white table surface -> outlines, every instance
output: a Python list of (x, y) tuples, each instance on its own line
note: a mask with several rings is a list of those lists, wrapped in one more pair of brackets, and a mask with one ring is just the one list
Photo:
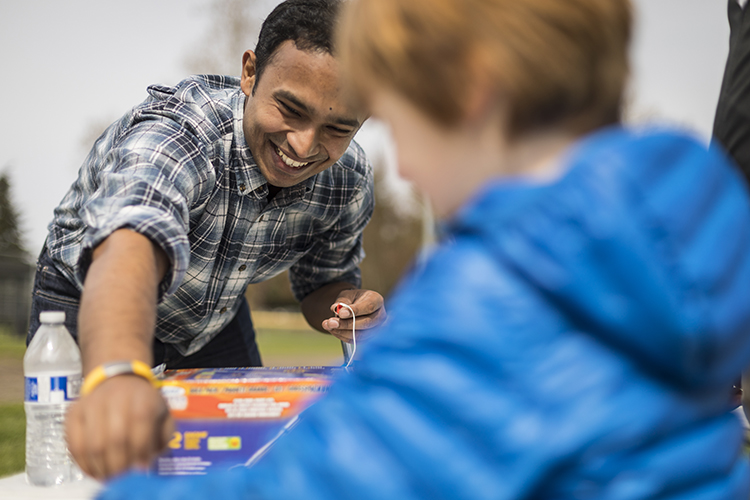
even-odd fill
[(39, 487), (30, 485), (26, 481), (25, 473), (21, 473), (7, 477), (0, 478), (0, 500), (89, 500), (94, 499), (102, 484), (90, 478), (85, 478), (81, 481), (73, 483), (52, 487)]

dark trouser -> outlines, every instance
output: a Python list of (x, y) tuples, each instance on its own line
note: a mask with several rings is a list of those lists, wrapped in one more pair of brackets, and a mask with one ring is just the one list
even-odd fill
[[(153, 349), (154, 365), (166, 363), (168, 368), (197, 368), (262, 366), (260, 355), (255, 339), (255, 334), (247, 302), (243, 297), (236, 316), (211, 341), (195, 354), (185, 357), (178, 353), (173, 345), (154, 339)], [(80, 298), (80, 292), (55, 267), (44, 246), (38, 260), (32, 296), (32, 306), (29, 330), (27, 337), (27, 346), (40, 324), (38, 315), (43, 311), (64, 311), (66, 315), (65, 325), (74, 338), (78, 339), (77, 321)]]
[(745, 176), (746, 180), (750, 181), (750, 8), (742, 9), (736, 0), (728, 0), (728, 14), (731, 31), (730, 38), (730, 46), (714, 121), (713, 139), (723, 145), (735, 161)]

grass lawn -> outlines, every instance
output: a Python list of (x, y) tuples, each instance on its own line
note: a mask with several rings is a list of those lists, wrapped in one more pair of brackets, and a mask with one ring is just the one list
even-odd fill
[(330, 335), (320, 333), (309, 328), (305, 330), (301, 329), (281, 329), (264, 327), (257, 325), (257, 339), (264, 366), (294, 366), (341, 365), (343, 361), (343, 355), (340, 341)]
[[(258, 342), (265, 366), (301, 366), (340, 365), (343, 361), (342, 351), (340, 342), (329, 335), (319, 333), (311, 329), (299, 314), (283, 313), (253, 312), (253, 319), (257, 332)], [(22, 397), (16, 402), (0, 403), (0, 478), (23, 471), (25, 464), (25, 417)], [(0, 331), (0, 364), (15, 364), (22, 370), (19, 360), (23, 359), (25, 348), (24, 339)]]
[(257, 340), (264, 366), (337, 366), (343, 364), (343, 356), (341, 342), (330, 335), (321, 333), (311, 328), (300, 313), (260, 311), (252, 311), (252, 318), (256, 330)]
[[(25, 464), (25, 416), (23, 406), (22, 395), (17, 402), (6, 402), (0, 403), (0, 477), (23, 471)], [(23, 338), (11, 335), (4, 330), (0, 330), (0, 364), (18, 366), (18, 370), (23, 370), (18, 360), (22, 360), (25, 350), (25, 342)]]
[(25, 417), (23, 403), (10, 403), (0, 405), (0, 477), (23, 471), (25, 464)]
[(25, 338), (12, 335), (1, 327), (0, 328), (0, 360), (7, 359), (15, 359), (22, 360), (26, 349)]

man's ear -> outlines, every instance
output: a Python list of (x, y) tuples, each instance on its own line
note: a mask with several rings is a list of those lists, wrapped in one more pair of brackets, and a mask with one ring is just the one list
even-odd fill
[(247, 50), (243, 55), (242, 62), (241, 85), (242, 92), (247, 96), (251, 96), (256, 79), (256, 54), (251, 50)]

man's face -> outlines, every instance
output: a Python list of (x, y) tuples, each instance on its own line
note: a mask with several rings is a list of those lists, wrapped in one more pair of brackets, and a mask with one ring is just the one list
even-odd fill
[(338, 63), (331, 55), (321, 51), (301, 51), (291, 40), (280, 45), (267, 64), (256, 86), (255, 55), (249, 50), (243, 57), (242, 91), (247, 95), (243, 119), (244, 136), (255, 160), (268, 183), (277, 187), (291, 187), (328, 168), (341, 157), (366, 117), (365, 111), (351, 104), (341, 86)]

